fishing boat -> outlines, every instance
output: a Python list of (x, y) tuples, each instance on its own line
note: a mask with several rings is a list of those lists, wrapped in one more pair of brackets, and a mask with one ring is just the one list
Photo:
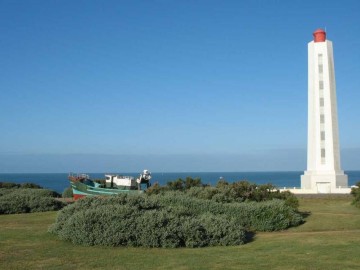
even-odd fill
[(126, 176), (114, 174), (105, 174), (105, 181), (98, 182), (90, 179), (89, 175), (85, 174), (76, 174), (70, 173), (68, 177), (73, 191), (73, 196), (74, 200), (87, 196), (105, 196), (114, 195), (122, 193), (143, 193), (144, 191), (143, 186), (149, 187), (150, 185), (151, 174), (148, 170), (144, 170), (137, 179), (131, 176)]

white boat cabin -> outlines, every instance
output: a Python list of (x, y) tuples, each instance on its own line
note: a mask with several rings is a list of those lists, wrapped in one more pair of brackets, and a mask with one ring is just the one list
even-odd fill
[(135, 179), (134, 177), (130, 176), (114, 175), (110, 174), (106, 174), (105, 177), (106, 184), (106, 188), (114, 188), (129, 189), (133, 189), (137, 188), (140, 190), (142, 184), (146, 184), (148, 188), (150, 185), (151, 173), (147, 170), (143, 170), (143, 171), (139, 176), (139, 178)]
[(135, 188), (137, 187), (137, 183), (135, 178), (130, 176), (114, 175), (105, 175), (106, 185), (107, 188), (120, 187), (131, 187)]

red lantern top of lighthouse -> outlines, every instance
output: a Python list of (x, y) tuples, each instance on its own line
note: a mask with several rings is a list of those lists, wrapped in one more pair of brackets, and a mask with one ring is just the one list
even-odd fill
[(318, 29), (316, 30), (315, 30), (313, 34), (314, 38), (314, 42), (325, 42), (326, 38), (326, 32), (322, 29)]

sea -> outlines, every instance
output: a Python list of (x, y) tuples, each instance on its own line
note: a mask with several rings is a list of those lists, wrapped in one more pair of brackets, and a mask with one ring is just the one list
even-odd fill
[[(270, 183), (279, 188), (300, 188), (300, 175), (304, 173), (301, 171), (292, 171), (288, 172), (178, 172), (166, 172), (168, 173), (156, 172), (152, 173), (151, 184), (158, 183), (164, 186), (167, 182), (176, 180), (180, 178), (185, 179), (186, 177), (201, 178), (203, 184), (209, 184), (213, 186), (221, 179), (231, 182), (243, 180), (258, 184), (265, 184)], [(29, 183), (29, 182), (37, 184), (45, 188), (61, 193), (69, 186), (68, 173), (0, 173), (0, 182)], [(360, 171), (345, 171), (349, 178), (348, 183), (350, 187), (360, 181)], [(91, 179), (103, 179), (105, 173), (90, 173), (89, 175)], [(126, 175), (138, 177), (140, 173), (118, 173), (121, 175)]]

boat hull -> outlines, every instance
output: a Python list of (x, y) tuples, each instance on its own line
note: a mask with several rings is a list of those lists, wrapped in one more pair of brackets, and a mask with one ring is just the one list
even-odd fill
[(129, 189), (123, 188), (125, 189), (113, 188), (103, 188), (98, 184), (97, 183), (88, 181), (88, 183), (84, 183), (80, 181), (74, 181), (70, 180), (71, 185), (73, 192), (73, 196), (74, 200), (80, 199), (80, 198), (88, 196), (108, 196), (125, 193), (138, 194), (145, 192), (142, 190), (133, 189)]

